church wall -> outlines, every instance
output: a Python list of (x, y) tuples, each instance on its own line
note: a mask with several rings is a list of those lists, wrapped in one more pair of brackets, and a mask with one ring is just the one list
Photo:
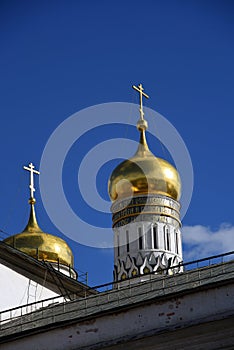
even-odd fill
[[(39, 334), (35, 334), (7, 343), (1, 345), (1, 350), (9, 350), (13, 348), (16, 350), (31, 350), (32, 343), (34, 346), (34, 350), (42, 349), (47, 350), (98, 349), (111, 348), (115, 345), (114, 349), (136, 349), (136, 344), (138, 340), (144, 345), (144, 349), (163, 349), (157, 339), (162, 339), (162, 334), (166, 333), (164, 339), (171, 339), (167, 344), (167, 349), (175, 349), (174, 342), (178, 340), (177, 331), (190, 326), (190, 332), (180, 340), (184, 348), (190, 347), (194, 342), (198, 335), (193, 330), (193, 326), (195, 330), (197, 325), (203, 325), (200, 329), (200, 335), (202, 343), (198, 344), (191, 349), (201, 349), (201, 344), (206, 343), (206, 349), (217, 349), (219, 345), (225, 346), (231, 339), (223, 335), (233, 322), (234, 310), (234, 284), (230, 281), (228, 285), (215, 286), (183, 295), (172, 295), (163, 300), (149, 300), (143, 304), (130, 307), (132, 308), (119, 309), (89, 318), (84, 318), (54, 329), (48, 331), (47, 320), (44, 321), (45, 330)], [(56, 318), (56, 314), (51, 310), (47, 310), (47, 318), (53, 317), (54, 320), (69, 321), (69, 315), (64, 314)], [(210, 326), (214, 332), (214, 326), (216, 321), (220, 322), (220, 327), (219, 332), (214, 333), (212, 341), (210, 342), (211, 333)], [(71, 312), (75, 312), (75, 304), (71, 304)], [(147, 346), (149, 338), (151, 341), (151, 346)], [(226, 323), (227, 327), (222, 327), (222, 322)], [(43, 327), (43, 321), (40, 321), (40, 327)], [(218, 342), (215, 348), (214, 341)], [(154, 345), (152, 348), (152, 340), (154, 340)], [(77, 317), (79, 317), (79, 311), (77, 311)]]
[(54, 297), (58, 295), (52, 291), (20, 274), (5, 266), (0, 263), (0, 270), (1, 292), (1, 311), (12, 308), (42, 300)]

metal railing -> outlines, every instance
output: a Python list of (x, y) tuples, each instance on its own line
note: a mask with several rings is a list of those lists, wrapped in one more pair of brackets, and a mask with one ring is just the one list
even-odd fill
[(19, 318), (27, 314), (29, 314), (36, 311), (40, 309), (47, 308), (55, 305), (59, 303), (62, 303), (67, 301), (65, 297), (61, 296), (57, 296), (57, 297), (48, 298), (41, 301), (30, 303), (20, 306), (16, 307), (0, 312), (0, 328), (1, 330), (1, 325), (5, 323)]
[[(52, 313), (52, 318), (58, 317), (68, 312), (75, 312), (79, 311), (80, 316), (85, 316), (95, 308), (101, 309), (113, 306), (119, 306), (123, 303), (132, 302), (146, 298), (149, 292), (154, 292), (154, 296), (160, 296), (172, 291), (173, 288), (181, 288), (186, 284), (190, 283), (192, 287), (199, 285), (206, 280), (222, 275), (227, 275), (230, 271), (229, 266), (221, 263), (228, 262), (234, 258), (234, 251), (227, 253), (213, 256), (182, 264), (162, 270), (162, 275), (156, 275), (155, 272), (142, 276), (137, 276), (124, 281), (112, 282), (100, 285), (89, 289), (94, 289), (102, 292), (95, 295), (88, 295), (83, 297), (73, 296), (73, 300), (68, 302), (68, 299), (63, 296), (59, 296), (17, 307), (0, 312), (0, 329), (8, 329), (19, 325), (21, 326), (31, 322), (36, 312), (36, 319), (45, 319), (49, 316), (46, 314), (48, 310)], [(146, 277), (146, 280), (139, 284), (137, 283), (140, 277)], [(185, 273), (178, 273), (182, 268)], [(170, 274), (174, 269), (177, 273)], [(231, 271), (234, 273), (234, 266)]]
[[(34, 249), (32, 249), (32, 252), (35, 252), (30, 256), (35, 259), (41, 263), (49, 269), (52, 268), (56, 271), (58, 271), (62, 273), (71, 278), (74, 278), (78, 280), (78, 282), (88, 285), (88, 273), (80, 270), (76, 270), (70, 265), (65, 265), (61, 263), (59, 258), (55, 259), (56, 260), (50, 261), (44, 260), (42, 252), (37, 248)], [(8, 245), (12, 248), (18, 251), (20, 251), (19, 249), (14, 246), (11, 245), (4, 242), (4, 238), (7, 238), (7, 233), (0, 229), (0, 241)], [(21, 253), (28, 255), (27, 253), (21, 251)], [(6, 234), (6, 237), (2, 237), (4, 233), (5, 236)]]
[[(234, 261), (234, 251), (229, 252), (204, 258), (195, 260), (188, 262), (183, 262), (175, 266), (174, 266), (167, 268), (161, 270), (161, 275), (168, 275), (173, 274), (173, 271), (177, 271), (175, 272), (178, 273), (200, 268), (210, 266), (216, 264), (223, 263), (233, 259)], [(120, 282), (122, 283), (124, 281), (113, 282), (115, 281), (107, 283), (100, 285), (99, 285), (92, 287), (94, 289), (100, 292), (109, 290), (113, 288), (114, 286)], [(135, 276), (125, 280), (125, 282), (129, 281), (131, 284), (134, 279), (139, 279), (139, 275)], [(158, 274), (154, 272), (150, 272), (146, 274), (144, 274), (144, 276), (151, 275), (155, 276), (156, 274), (158, 278)]]
[(78, 274), (78, 281), (84, 284), (88, 285), (88, 272), (84, 272), (78, 269), (76, 269), (76, 270)]

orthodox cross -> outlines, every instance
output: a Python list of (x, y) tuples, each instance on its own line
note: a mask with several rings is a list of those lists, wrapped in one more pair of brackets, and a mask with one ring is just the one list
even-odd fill
[(40, 172), (36, 170), (34, 170), (35, 167), (31, 162), (28, 167), (24, 166), (23, 168), (28, 171), (30, 172), (30, 186), (29, 184), (31, 199), (35, 198), (33, 193), (35, 192), (34, 183), (34, 174), (40, 174)]
[(134, 86), (133, 84), (132, 88), (138, 92), (139, 92), (140, 108), (139, 107), (140, 115), (141, 120), (145, 120), (144, 119), (143, 104), (142, 97), (143, 96), (147, 98), (149, 98), (149, 97), (146, 93), (142, 92), (144, 91), (142, 84), (137, 85), (139, 86)]

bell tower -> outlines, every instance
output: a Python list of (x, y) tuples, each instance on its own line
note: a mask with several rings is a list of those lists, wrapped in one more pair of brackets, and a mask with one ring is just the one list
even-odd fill
[(163, 271), (170, 274), (174, 272), (173, 266), (177, 266), (182, 260), (182, 245), (181, 234), (180, 205), (179, 201), (181, 193), (181, 184), (180, 177), (175, 167), (165, 160), (154, 156), (148, 147), (145, 134), (148, 127), (148, 124), (144, 117), (142, 97), (150, 98), (143, 92), (143, 88), (141, 84), (138, 86), (133, 86), (133, 89), (139, 92), (140, 100), (140, 118), (137, 123), (137, 128), (140, 134), (140, 139), (137, 151), (133, 157), (120, 163), (111, 174), (108, 185), (109, 194), (112, 201), (111, 207), (114, 236), (114, 280), (118, 281), (137, 276), (142, 280), (148, 279), (147, 274), (152, 272), (159, 275)]

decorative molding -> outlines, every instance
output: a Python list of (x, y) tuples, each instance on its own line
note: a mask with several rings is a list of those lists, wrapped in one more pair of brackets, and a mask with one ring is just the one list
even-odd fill
[(176, 218), (167, 214), (149, 213), (142, 212), (145, 214), (131, 215), (121, 219), (112, 225), (113, 229), (128, 225), (129, 224), (135, 222), (144, 222), (151, 221), (152, 223), (161, 222), (166, 224), (166, 223), (174, 225), (176, 227), (181, 227), (181, 222)]
[(176, 201), (171, 198), (166, 197), (161, 195), (156, 194), (154, 195), (150, 195), (144, 196), (146, 195), (141, 195), (132, 198), (130, 197), (126, 199), (118, 201), (116, 201), (112, 204), (111, 209), (112, 213), (115, 213), (128, 207), (136, 206), (141, 205), (155, 205), (172, 208), (178, 212), (179, 215), (180, 211), (180, 206), (179, 202)]
[[(164, 252), (159, 254), (155, 255), (155, 253), (151, 253), (144, 257), (144, 260), (139, 252), (138, 257), (135, 259), (128, 256), (126, 260), (118, 260), (118, 264), (114, 268), (114, 275), (117, 280), (123, 280), (127, 278), (130, 278), (134, 276), (138, 276), (146, 274), (151, 272), (155, 272), (155, 274), (161, 274), (163, 270), (165, 274), (171, 274), (178, 273), (182, 271), (182, 267), (179, 266), (178, 265), (182, 263), (182, 259), (178, 256), (173, 256)], [(177, 266), (176, 269), (172, 267)]]
[[(181, 268), (172, 269), (173, 266), (177, 266), (182, 260), (182, 247), (180, 227), (181, 227), (180, 216), (180, 203), (168, 197), (156, 194), (147, 195), (143, 195), (114, 202), (111, 209), (113, 214), (113, 228), (117, 245), (115, 248), (115, 266), (114, 271), (115, 281), (121, 280), (135, 276), (141, 276), (151, 272), (158, 274), (166, 273), (171, 274), (179, 272)], [(122, 237), (119, 241), (116, 237)]]

